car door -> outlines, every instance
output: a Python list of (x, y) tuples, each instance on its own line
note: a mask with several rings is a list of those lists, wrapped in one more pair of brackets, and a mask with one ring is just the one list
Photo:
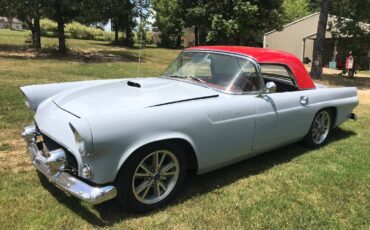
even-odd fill
[(269, 93), (265, 93), (257, 97), (256, 104), (256, 120), (255, 133), (253, 141), (253, 150), (257, 151), (271, 148), (294, 142), (304, 137), (312, 121), (309, 109), (309, 98), (305, 91), (299, 91)]

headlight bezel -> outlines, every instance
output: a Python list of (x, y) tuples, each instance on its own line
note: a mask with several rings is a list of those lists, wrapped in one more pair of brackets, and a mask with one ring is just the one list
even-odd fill
[(86, 141), (73, 125), (70, 122), (69, 125), (71, 129), (74, 136), (74, 138), (77, 149), (81, 156), (84, 156), (89, 155), (87, 149), (87, 145)]

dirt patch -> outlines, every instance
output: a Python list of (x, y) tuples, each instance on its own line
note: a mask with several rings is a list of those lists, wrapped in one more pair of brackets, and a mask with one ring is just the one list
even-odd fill
[[(0, 171), (11, 171), (16, 173), (20, 172), (24, 172), (32, 170), (31, 164), (30, 160), (26, 151), (26, 144), (19, 136), (18, 130), (3, 130), (0, 135)], [(15, 132), (17, 131), (18, 137), (14, 137)]]
[[(341, 75), (342, 77), (342, 70), (333, 69), (327, 68), (323, 68), (323, 74), (326, 75)], [(355, 76), (357, 77), (361, 77), (370, 78), (370, 75), (363, 73), (356, 73)], [(309, 65), (305, 65), (306, 70), (309, 72), (310, 72), (311, 68), (311, 66)]]
[(370, 105), (370, 90), (358, 90), (358, 95), (360, 103), (361, 104), (363, 104)]

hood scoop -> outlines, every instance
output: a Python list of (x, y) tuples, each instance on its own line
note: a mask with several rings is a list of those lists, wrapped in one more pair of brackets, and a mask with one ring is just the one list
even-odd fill
[(139, 83), (131, 81), (127, 81), (127, 85), (132, 87), (141, 88), (141, 85)]

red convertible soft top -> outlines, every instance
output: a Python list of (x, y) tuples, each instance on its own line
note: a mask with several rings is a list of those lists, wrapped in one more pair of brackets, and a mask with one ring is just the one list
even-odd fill
[(200, 46), (196, 47), (193, 47), (186, 49), (187, 51), (194, 50), (202, 50), (217, 51), (226, 52), (244, 55), (249, 56), (255, 59), (259, 63), (277, 63), (287, 65), (291, 70), (296, 79), (298, 86), (301, 90), (308, 89), (314, 89), (315, 87), (314, 83), (305, 68), (301, 61), (295, 56), (289, 53), (281, 51), (263, 48), (250, 47), (236, 46)]

